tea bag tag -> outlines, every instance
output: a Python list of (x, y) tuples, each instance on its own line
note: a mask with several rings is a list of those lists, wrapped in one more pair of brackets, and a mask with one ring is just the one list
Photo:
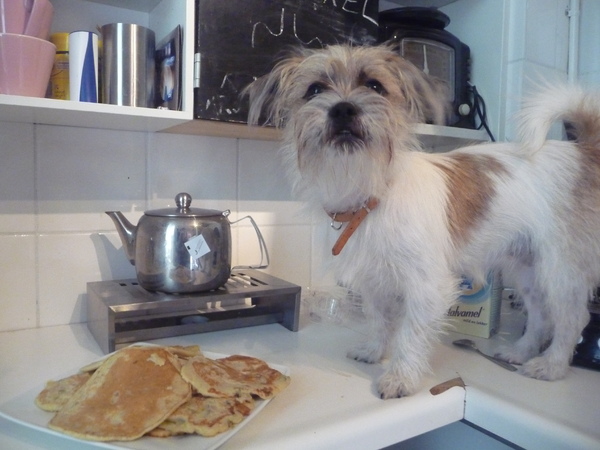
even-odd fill
[(202, 235), (198, 235), (185, 242), (185, 246), (189, 253), (192, 258), (196, 259), (201, 257), (207, 254), (211, 251), (207, 243)]

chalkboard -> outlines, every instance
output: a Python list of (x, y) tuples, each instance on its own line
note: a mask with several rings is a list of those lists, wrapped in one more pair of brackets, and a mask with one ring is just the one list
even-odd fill
[(282, 52), (292, 46), (319, 48), (329, 44), (342, 43), (367, 44), (376, 42), (378, 30), (377, 22), (379, 5), (377, 0), (196, 0), (196, 15), (195, 52), (199, 67), (199, 77), (195, 82), (194, 97), (196, 118), (236, 122), (247, 122), (247, 103), (239, 97), (242, 89), (255, 79), (269, 72)]

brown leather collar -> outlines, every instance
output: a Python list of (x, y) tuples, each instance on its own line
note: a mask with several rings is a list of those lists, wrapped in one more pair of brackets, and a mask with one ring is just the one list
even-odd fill
[(379, 203), (378, 199), (374, 198), (369, 198), (358, 210), (340, 213), (332, 213), (328, 212), (328, 215), (333, 219), (331, 224), (333, 228), (336, 222), (343, 223), (348, 222), (348, 224), (339, 237), (332, 249), (332, 254), (335, 256), (339, 254), (351, 236), (370, 212), (375, 208), (376, 208)]

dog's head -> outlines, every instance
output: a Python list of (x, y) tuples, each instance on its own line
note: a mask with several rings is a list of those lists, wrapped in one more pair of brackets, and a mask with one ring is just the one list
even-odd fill
[[(336, 45), (320, 50), (298, 49), (277, 64), (272, 72), (257, 80), (245, 90), (250, 98), (249, 124), (257, 124), (263, 117), (284, 130), (288, 147), (293, 148), (302, 176), (322, 185), (329, 178), (327, 189), (340, 195), (340, 190), (349, 191), (345, 178), (353, 177), (352, 184), (359, 184), (360, 195), (365, 196), (375, 178), (380, 178), (396, 152), (404, 147), (414, 148), (415, 140), (412, 125), (417, 122), (444, 123), (447, 103), (446, 87), (440, 82), (429, 77), (397, 53), (391, 46), (359, 47)], [(342, 185), (335, 190), (331, 184), (337, 181)], [(370, 171), (363, 175), (359, 178), (359, 172)]]

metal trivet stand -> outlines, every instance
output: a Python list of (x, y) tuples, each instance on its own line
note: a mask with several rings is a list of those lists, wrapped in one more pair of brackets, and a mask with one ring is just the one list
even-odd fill
[(139, 286), (135, 279), (94, 282), (87, 283), (87, 326), (104, 353), (114, 352), (117, 345), (161, 338), (274, 323), (279, 323), (292, 331), (298, 331), (301, 287), (256, 270), (235, 270), (225, 286), (213, 291), (190, 294), (170, 294), (148, 291)]

